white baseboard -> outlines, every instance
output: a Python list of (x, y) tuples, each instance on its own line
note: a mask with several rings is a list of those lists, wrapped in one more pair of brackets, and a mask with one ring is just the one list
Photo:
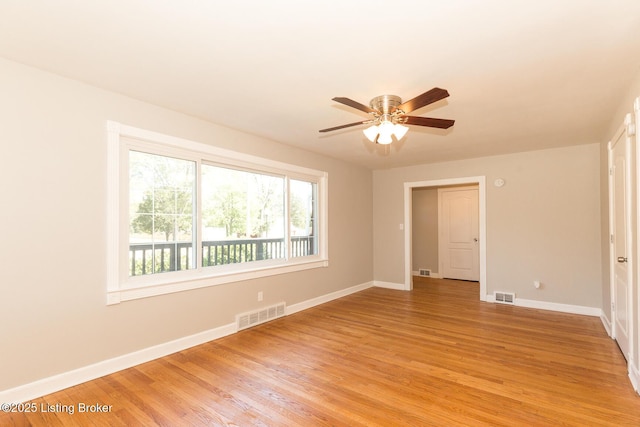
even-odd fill
[[(237, 326), (235, 322), (199, 333), (106, 360), (90, 365), (39, 380), (10, 389), (0, 391), (0, 403), (21, 403), (52, 393), (110, 374), (178, 352), (237, 332)], [(373, 286), (373, 281), (338, 291), (289, 306), (286, 310), (287, 315), (366, 289)]]
[(379, 287), (398, 290), (406, 290), (405, 285), (401, 283), (397, 283), (380, 281), (374, 281), (373, 284), (374, 287)]
[(613, 338), (612, 335), (612, 326), (611, 322), (606, 315), (606, 314), (603, 310), (602, 313), (600, 317), (602, 323), (605, 329), (608, 336)]
[[(628, 376), (633, 387), (636, 393), (640, 394), (640, 371), (632, 358), (627, 361), (628, 371)], [(606, 315), (604, 310), (600, 318), (605, 329), (609, 337), (614, 338), (612, 335), (612, 324)]]
[(628, 371), (629, 377), (633, 387), (636, 392), (636, 393), (640, 394), (640, 372), (633, 362), (634, 361), (629, 361), (628, 366)]
[(341, 290), (295, 304), (286, 307), (286, 315), (294, 314), (295, 313), (342, 297), (364, 290), (373, 286), (373, 282), (368, 282), (366, 283)]
[(120, 356), (70, 371), (49, 377), (11, 389), (0, 391), (0, 403), (17, 403), (24, 402), (113, 373), (198, 345), (238, 332), (236, 324), (232, 323), (192, 335)]
[(567, 313), (584, 315), (600, 317), (603, 311), (599, 308), (573, 305), (532, 300), (516, 298), (516, 305), (529, 308), (534, 308), (555, 311)]
[[(600, 308), (573, 305), (557, 303), (517, 298), (516, 297), (514, 306), (547, 310), (575, 314), (586, 315), (590, 316), (601, 317), (603, 313)], [(496, 303), (494, 294), (486, 294), (486, 302)]]
[[(442, 279), (443, 278), (441, 274), (437, 273), (432, 271), (430, 276), (424, 276), (438, 279)], [(418, 276), (423, 277), (421, 276), (420, 276), (419, 271), (412, 271), (412, 275), (414, 276)]]

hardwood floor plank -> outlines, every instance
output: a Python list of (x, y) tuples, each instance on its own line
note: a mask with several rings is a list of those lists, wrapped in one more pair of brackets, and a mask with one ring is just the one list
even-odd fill
[(111, 413), (64, 413), (0, 414), (0, 425), (35, 426), (55, 425), (164, 426), (430, 426), (484, 425), (489, 426), (640, 426), (640, 397), (633, 390), (627, 376), (626, 364), (614, 341), (607, 336), (598, 318), (479, 302), (477, 283), (416, 278), (412, 292), (373, 288), (202, 345), (34, 400), (39, 405), (98, 403), (113, 406)]

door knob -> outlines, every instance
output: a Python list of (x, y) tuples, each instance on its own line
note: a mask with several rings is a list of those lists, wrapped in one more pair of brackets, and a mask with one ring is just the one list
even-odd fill
[(620, 263), (625, 263), (627, 262), (627, 258), (625, 257), (617, 257), (617, 262)]
[(478, 242), (478, 238), (474, 238), (473, 240), (474, 242)]

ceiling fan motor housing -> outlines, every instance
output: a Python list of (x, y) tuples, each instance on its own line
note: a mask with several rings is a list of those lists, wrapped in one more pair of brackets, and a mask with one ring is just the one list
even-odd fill
[(370, 107), (375, 110), (379, 111), (381, 115), (375, 114), (377, 124), (388, 121), (394, 123), (398, 123), (397, 117), (400, 112), (395, 110), (402, 102), (401, 97), (394, 95), (383, 95), (373, 98), (370, 102)]
[(402, 101), (400, 97), (395, 95), (384, 95), (373, 98), (370, 102), (370, 106), (372, 109), (380, 111), (383, 114), (390, 114), (395, 107), (399, 106)]

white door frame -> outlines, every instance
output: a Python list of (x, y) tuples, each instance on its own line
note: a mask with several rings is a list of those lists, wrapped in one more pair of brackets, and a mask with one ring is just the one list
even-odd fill
[[(640, 173), (637, 172), (640, 167), (640, 96), (634, 100), (635, 126), (635, 143), (636, 165), (636, 196), (635, 200), (636, 204), (636, 257), (636, 267), (637, 276), (634, 285), (634, 289), (637, 295), (637, 299), (635, 308), (636, 318), (632, 318), (632, 323), (637, 327), (632, 335), (633, 347), (635, 349), (637, 345), (640, 345), (640, 314), (638, 314), (640, 307), (640, 269), (637, 268), (640, 264), (640, 250), (638, 250), (638, 243), (640, 240), (640, 209), (637, 204), (640, 199)], [(633, 362), (629, 363), (628, 369), (630, 378), (635, 390), (640, 394), (640, 359)]]
[(486, 237), (487, 233), (486, 222), (486, 176), (476, 176), (474, 177), (466, 177), (434, 180), (411, 182), (404, 182), (404, 261), (405, 277), (404, 290), (409, 290), (413, 289), (412, 278), (412, 189), (422, 187), (435, 187), (466, 184), (474, 185), (478, 185), (479, 219), (479, 253), (480, 273), (479, 286), (480, 284), (479, 296), (481, 301), (486, 301)]
[(619, 142), (625, 145), (625, 197), (627, 201), (625, 214), (627, 267), (627, 311), (626, 316), (629, 322), (628, 331), (629, 348), (626, 356), (628, 365), (632, 365), (635, 345), (634, 326), (634, 307), (633, 292), (635, 287), (634, 268), (634, 243), (635, 239), (632, 220), (633, 216), (633, 205), (635, 201), (632, 191), (633, 184), (632, 142), (631, 136), (635, 132), (629, 132), (631, 123), (631, 114), (626, 114), (624, 122), (607, 145), (609, 174), (608, 173), (609, 209), (609, 228), (610, 238), (609, 253), (610, 309), (611, 338), (616, 339), (618, 335), (615, 312), (620, 308), (613, 306), (616, 300), (615, 269), (617, 262), (615, 258), (614, 225), (614, 218), (615, 212), (613, 190), (614, 192), (613, 173), (614, 162), (613, 153), (615, 142), (619, 140), (622, 135), (626, 134), (624, 141)]

